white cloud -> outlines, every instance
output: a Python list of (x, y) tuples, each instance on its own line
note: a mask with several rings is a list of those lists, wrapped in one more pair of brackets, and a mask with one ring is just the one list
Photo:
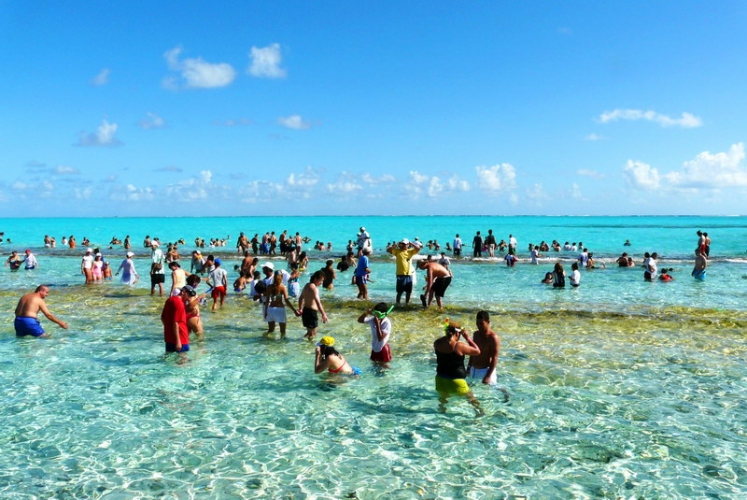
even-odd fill
[(253, 76), (263, 78), (284, 78), (286, 75), (286, 70), (280, 67), (282, 60), (281, 49), (279, 43), (275, 43), (264, 48), (252, 47), (249, 56), (252, 62), (246, 72)]
[(281, 125), (287, 128), (297, 130), (305, 130), (311, 128), (310, 122), (303, 120), (300, 115), (290, 115), (292, 116), (278, 118), (277, 122)]
[(382, 184), (390, 184), (396, 181), (395, 177), (389, 174), (383, 174), (377, 178), (372, 176), (368, 173), (366, 173), (361, 175), (361, 180), (365, 183), (372, 186)]
[(79, 200), (90, 200), (92, 195), (94, 191), (92, 187), (86, 187), (84, 188), (74, 188), (74, 194), (75, 198)]
[(107, 120), (103, 120), (101, 125), (97, 129), (96, 133), (82, 134), (77, 145), (84, 147), (111, 147), (118, 146), (122, 144), (115, 136), (118, 126), (115, 122), (110, 124)]
[(526, 197), (531, 201), (541, 204), (542, 201), (550, 199), (546, 193), (543, 187), (540, 183), (535, 183), (532, 187), (526, 190)]
[(693, 160), (685, 161), (681, 172), (672, 172), (665, 175), (667, 180), (673, 187), (690, 188), (705, 188), (710, 189), (736, 187), (747, 187), (747, 170), (744, 163), (745, 156), (744, 143), (738, 143), (731, 146), (730, 151), (713, 154), (707, 151), (700, 153)]
[(582, 200), (583, 196), (580, 188), (577, 183), (573, 183), (571, 187), (570, 197), (574, 199)]
[(59, 165), (54, 169), (54, 173), (58, 175), (76, 175), (80, 173), (81, 172), (77, 169), (73, 167), (69, 167), (61, 165)]
[(141, 128), (146, 130), (164, 128), (166, 124), (164, 119), (158, 115), (152, 112), (148, 112), (145, 119), (140, 120), (139, 125)]
[(307, 167), (306, 172), (299, 174), (291, 173), (288, 177), (286, 183), (290, 188), (305, 188), (303, 189), (311, 188), (319, 183), (319, 176), (309, 167)]
[(410, 171), (408, 174), (410, 178), (410, 182), (405, 184), (405, 191), (416, 197), (425, 194), (431, 198), (437, 198), (443, 195), (453, 194), (451, 193), (469, 191), (470, 187), (468, 182), (459, 179), (457, 175), (452, 175), (448, 180), (444, 181), (438, 176), (431, 176), (415, 171)]
[[(231, 84), (236, 76), (236, 72), (230, 64), (224, 63), (210, 63), (205, 61), (201, 58), (189, 58), (182, 60), (178, 60), (182, 51), (182, 47), (176, 47), (164, 53), (169, 69), (180, 73), (185, 88), (211, 88), (224, 87)], [(164, 87), (171, 90), (178, 88), (178, 85), (172, 77), (167, 77), (163, 82)]]
[(712, 153), (705, 151), (697, 155), (694, 159), (683, 162), (682, 169), (664, 174), (660, 174), (658, 170), (643, 162), (629, 160), (623, 169), (623, 173), (628, 185), (636, 189), (645, 190), (663, 189), (668, 190), (715, 190), (729, 188), (747, 188), (747, 165), (745, 165), (745, 152), (744, 143), (740, 142), (731, 146), (727, 152)]
[(654, 190), (659, 188), (661, 183), (661, 177), (658, 170), (645, 163), (638, 161), (629, 160), (623, 169), (623, 174), (628, 185), (636, 189), (647, 190)]
[(505, 163), (489, 167), (485, 166), (479, 166), (475, 167), (478, 179), (478, 186), (481, 190), (496, 193), (512, 190), (516, 188), (516, 175), (515, 168), (510, 164)]
[(210, 170), (204, 170), (199, 172), (201, 182), (207, 184), (211, 182), (213, 174)]
[(132, 202), (149, 201), (156, 199), (155, 193), (150, 187), (142, 188), (138, 188), (130, 183), (126, 185), (119, 185), (113, 186), (109, 193), (110, 200), (115, 201), (128, 201)]
[(91, 81), (91, 84), (95, 86), (101, 86), (105, 85), (109, 83), (109, 76), (111, 72), (110, 69), (102, 69), (100, 73), (95, 76)]
[(685, 128), (694, 128), (702, 126), (702, 119), (684, 111), (679, 118), (673, 118), (650, 110), (646, 111), (631, 109), (617, 109), (615, 110), (606, 112), (599, 116), (598, 120), (602, 123), (607, 123), (620, 120), (643, 120), (656, 123), (664, 127), (677, 126)]

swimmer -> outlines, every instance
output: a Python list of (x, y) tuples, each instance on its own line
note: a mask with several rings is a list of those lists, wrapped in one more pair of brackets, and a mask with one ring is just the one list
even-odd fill
[(707, 258), (703, 247), (699, 247), (695, 249), (696, 258), (693, 270), (691, 274), (696, 280), (704, 281), (706, 277)]
[(15, 310), (15, 316), (14, 325), (17, 337), (29, 335), (36, 337), (48, 337), (38, 320), (38, 313), (40, 312), (46, 316), (49, 320), (57, 324), (64, 329), (68, 329), (68, 324), (58, 319), (48, 310), (45, 300), (49, 292), (49, 288), (45, 285), (41, 285), (33, 292), (23, 295), (19, 301)]
[(298, 306), (298, 310), (301, 311), (302, 324), (306, 328), (307, 332), (303, 337), (310, 340), (314, 339), (317, 330), (320, 313), (323, 323), (327, 323), (328, 318), (321, 301), (319, 294), (319, 288), (322, 284), (324, 279), (324, 271), (317, 271), (311, 277), (309, 282), (304, 287), (300, 295)]
[(335, 339), (330, 336), (324, 336), (316, 346), (315, 353), (315, 357), (314, 370), (316, 374), (326, 371), (331, 374), (352, 375), (360, 375), (361, 371), (357, 368), (351, 366), (339, 352), (334, 349)]
[[(451, 394), (467, 396), (471, 403), (479, 410), (479, 404), (472, 393), (466, 381), (467, 372), (464, 363), (466, 355), (473, 356), (480, 356), (481, 350), (470, 337), (468, 331), (455, 322), (447, 322), (444, 328), (444, 335), (432, 343), (436, 355), (437, 365), (435, 380), (435, 386), (439, 395), (440, 407), (441, 411), (445, 411), (445, 403)], [(460, 338), (464, 338), (465, 342), (459, 342)]]

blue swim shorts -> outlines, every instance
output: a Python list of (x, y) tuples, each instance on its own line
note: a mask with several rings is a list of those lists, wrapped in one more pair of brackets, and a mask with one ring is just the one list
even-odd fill
[(45, 333), (37, 318), (20, 316), (15, 318), (14, 325), (17, 337), (29, 335), (36, 337), (42, 336)]
[(176, 344), (172, 343), (165, 343), (165, 348), (166, 352), (170, 353), (173, 352), (186, 352), (190, 350), (189, 345), (190, 344), (182, 344), (182, 347), (180, 351), (176, 351)]

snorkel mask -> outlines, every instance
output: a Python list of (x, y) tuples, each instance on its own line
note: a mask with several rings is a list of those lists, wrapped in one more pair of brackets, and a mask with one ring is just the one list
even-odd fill
[(373, 310), (372, 313), (376, 317), (380, 320), (381, 320), (385, 319), (388, 315), (394, 309), (394, 305), (393, 305), (389, 307), (389, 308), (386, 312), (382, 312), (377, 310)]

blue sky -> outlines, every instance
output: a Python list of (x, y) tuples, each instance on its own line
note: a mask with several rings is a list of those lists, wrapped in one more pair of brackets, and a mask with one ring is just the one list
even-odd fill
[(747, 214), (747, 91), (747, 3), (739, 1), (703, 2), (507, 2), (340, 2), (147, 2), (143, 1), (17, 2), (0, 0), (0, 53), (2, 100), (0, 127), (0, 210), (21, 216), (294, 215), (373, 215), (436, 214), (495, 215)]

